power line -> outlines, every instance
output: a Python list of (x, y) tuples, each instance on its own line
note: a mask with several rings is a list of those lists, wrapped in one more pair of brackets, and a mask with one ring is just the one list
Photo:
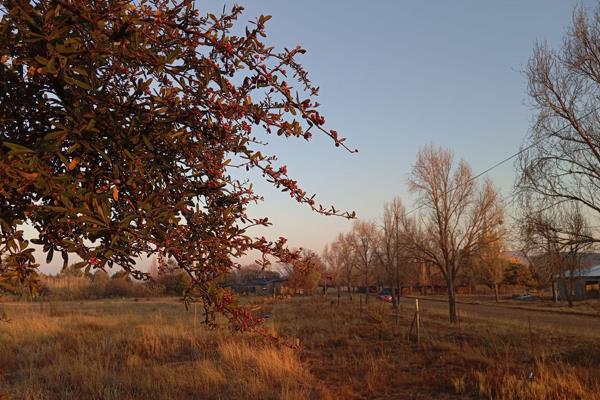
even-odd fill
[[(544, 136), (525, 147), (489, 167), (471, 178), (466, 182), (469, 183), (477, 179), (518, 156), (537, 145), (548, 137)], [(575, 120), (578, 122), (581, 121), (600, 110), (600, 105)], [(552, 132), (551, 135), (555, 135), (571, 126), (571, 124), (566, 124), (557, 130)], [(409, 211), (404, 215), (408, 215), (425, 207), (424, 205), (421, 205)], [(562, 202), (558, 202), (539, 211), (540, 212), (550, 208)], [(447, 194), (457, 189), (457, 187), (453, 187), (443, 194)], [(503, 199), (504, 201), (516, 195), (514, 192), (507, 197)]]

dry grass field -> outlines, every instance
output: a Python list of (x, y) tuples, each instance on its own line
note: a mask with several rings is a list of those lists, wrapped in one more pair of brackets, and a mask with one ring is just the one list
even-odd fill
[(467, 398), (520, 399), (600, 399), (600, 350), (597, 345), (600, 337), (567, 335), (518, 323), (493, 323), (488, 320), (464, 317), (459, 327), (449, 325), (442, 309), (426, 308), (423, 314), (424, 326), (422, 347), (408, 337), (413, 308), (404, 304), (399, 314), (394, 315), (389, 305), (372, 300), (368, 309), (346, 299), (338, 306), (333, 298), (307, 297), (282, 300), (254, 298), (248, 304), (258, 312), (268, 314), (267, 327), (272, 334), (285, 338), (285, 343), (300, 343), (299, 348), (292, 348), (259, 335), (232, 333), (223, 328), (209, 330), (194, 321), (194, 315), (175, 300), (99, 301), (34, 304), (12, 303), (0, 304), (0, 312), (5, 311), (12, 321), (0, 324), (0, 399), (292, 399), (444, 399)]

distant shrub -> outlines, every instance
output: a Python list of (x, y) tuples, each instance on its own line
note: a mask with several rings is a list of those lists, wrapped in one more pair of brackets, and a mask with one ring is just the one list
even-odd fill
[(33, 300), (40, 299), (70, 301), (75, 300), (89, 300), (107, 298), (145, 297), (180, 296), (192, 285), (188, 275), (178, 272), (170, 272), (161, 274), (152, 281), (141, 281), (133, 280), (126, 273), (119, 271), (111, 276), (101, 270), (96, 271), (92, 274), (88, 273), (79, 273), (79, 270), (69, 268), (55, 276), (39, 274), (39, 283), (35, 292), (31, 293), (23, 287), (11, 287), (11, 290), (0, 290), (0, 296), (18, 300)]
[(90, 285), (87, 287), (86, 294), (86, 298), (92, 298), (96, 299), (105, 297), (106, 289), (109, 279), (108, 274), (105, 272), (100, 270), (95, 273), (91, 279)]
[(185, 290), (191, 286), (191, 280), (189, 276), (185, 273), (179, 272), (170, 272), (161, 274), (155, 279), (155, 284), (163, 290), (164, 294), (168, 295), (172, 295), (180, 296), (184, 294)]
[(90, 284), (90, 279), (84, 275), (77, 276), (70, 274), (63, 274), (56, 276), (43, 276), (40, 278), (41, 284), (46, 288), (42, 294), (41, 292), (41, 297), (49, 298), (59, 300), (81, 300), (86, 298), (86, 291)]
[(128, 279), (124, 279), (120, 277), (109, 279), (106, 285), (104, 293), (104, 297), (112, 298), (113, 297), (134, 297), (139, 296), (142, 291), (143, 285), (135, 283)]
[(38, 297), (55, 300), (83, 300), (98, 299), (110, 297), (148, 297), (162, 295), (161, 291), (155, 290), (148, 286), (146, 282), (140, 282), (132, 281), (128, 276), (117, 273), (111, 279), (106, 272), (99, 270), (93, 274), (77, 275), (71, 273), (54, 276), (42, 276), (40, 288), (37, 293)]

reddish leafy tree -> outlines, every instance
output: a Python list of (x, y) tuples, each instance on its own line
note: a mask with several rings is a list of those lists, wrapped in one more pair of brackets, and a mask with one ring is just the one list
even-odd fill
[(1, 0), (0, 35), (0, 255), (5, 256), (0, 275), (27, 282), (37, 269), (35, 254), (23, 237), (22, 224), (33, 225), (38, 235), (32, 242), (42, 245), (48, 261), (59, 252), (67, 264), (70, 252), (83, 258), (78, 267), (86, 269), (117, 265), (138, 279), (146, 277), (135, 265), (136, 256), (158, 254), (163, 261), (172, 257), (190, 276), (196, 292), (209, 310), (225, 313), (241, 329), (253, 323), (245, 311), (236, 307), (229, 294), (218, 289), (213, 281), (236, 266), (234, 259), (254, 249), (288, 262), (298, 256), (286, 250), (284, 238), (274, 241), (252, 237), (248, 231), (252, 226), (269, 224), (268, 218), (250, 219), (245, 211), (250, 203), (260, 200), (248, 179), (231, 177), (231, 170), (260, 170), (267, 181), (319, 213), (349, 217), (354, 215), (321, 206), (292, 179), (273, 155), (262, 154), (268, 134), (308, 140), (315, 131), (329, 136), (335, 145), (346, 147), (336, 131), (324, 129), (325, 119), (318, 111), (317, 90), (295, 58), (306, 51), (299, 46), (279, 52), (264, 42), (267, 16), (261, 16), (244, 29), (234, 29), (243, 8), (236, 6), (221, 15), (200, 15), (192, 0), (171, 1), (163, 0)]
[(297, 293), (300, 291), (304, 294), (313, 295), (317, 289), (323, 274), (324, 266), (323, 262), (320, 256), (310, 249), (302, 249), (300, 253), (301, 255), (300, 259), (288, 264), (283, 265), (284, 272), (287, 278), (287, 285)]

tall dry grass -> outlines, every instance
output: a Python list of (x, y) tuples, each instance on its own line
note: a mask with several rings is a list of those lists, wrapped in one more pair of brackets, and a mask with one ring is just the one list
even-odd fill
[(449, 325), (446, 311), (426, 310), (422, 316), (426, 329), (422, 330), (423, 343), (420, 347), (408, 337), (414, 311), (413, 307), (403, 305), (399, 313), (394, 313), (386, 303), (372, 303), (361, 311), (359, 303), (346, 301), (340, 308), (331, 300), (310, 298), (272, 304), (274, 329), (287, 336), (303, 338), (303, 359), (308, 361), (316, 375), (326, 381), (329, 387), (342, 398), (366, 398), (435, 399), (454, 398), (517, 399), (600, 399), (600, 350), (595, 350), (600, 342), (600, 332), (591, 337), (588, 331), (580, 337), (566, 336), (559, 330), (534, 328), (518, 321), (512, 323), (484, 320), (463, 316), (460, 326)]
[(0, 324), (0, 393), (11, 399), (360, 399), (451, 399), (462, 398), (517, 399), (600, 399), (599, 351), (591, 351), (598, 342), (588, 336), (570, 337), (551, 331), (533, 331), (527, 325), (495, 323), (463, 317), (460, 327), (448, 325), (445, 313), (425, 310), (422, 347), (409, 338), (413, 309), (405, 306), (395, 314), (386, 303), (373, 302), (367, 307), (345, 299), (340, 306), (325, 297), (307, 297), (278, 301), (261, 299), (251, 308), (271, 316), (266, 325), (272, 334), (299, 345), (299, 350), (279, 345), (258, 335), (236, 334), (223, 329), (207, 330), (193, 320), (193, 312), (186, 312), (181, 304), (164, 300), (71, 302), (36, 305), (8, 304), (3, 307), (12, 320), (10, 324)]
[(41, 311), (26, 307), (8, 312), (12, 320), (9, 324), (0, 325), (0, 362), (1, 374), (0, 391), (6, 398), (39, 400), (53, 399), (305, 399), (322, 397), (314, 385), (315, 379), (292, 349), (277, 346), (257, 336), (229, 334), (221, 330), (205, 330), (198, 325), (194, 331), (193, 313), (186, 313), (181, 305), (147, 304), (128, 302), (108, 302), (102, 305), (79, 305), (63, 304)]

